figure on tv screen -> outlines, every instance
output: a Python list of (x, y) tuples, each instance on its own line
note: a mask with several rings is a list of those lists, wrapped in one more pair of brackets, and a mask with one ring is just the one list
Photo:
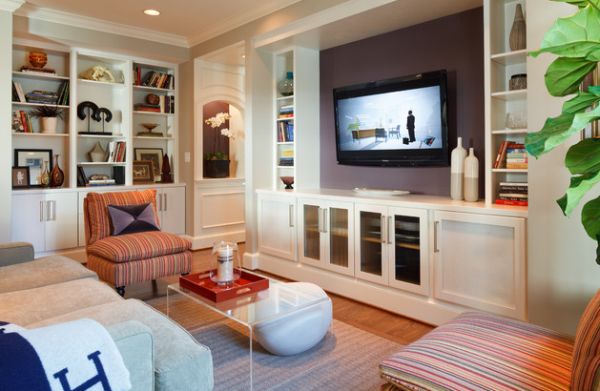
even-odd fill
[(411, 143), (416, 141), (415, 134), (415, 117), (412, 113), (412, 110), (409, 110), (407, 120), (407, 127), (409, 134), (409, 140)]

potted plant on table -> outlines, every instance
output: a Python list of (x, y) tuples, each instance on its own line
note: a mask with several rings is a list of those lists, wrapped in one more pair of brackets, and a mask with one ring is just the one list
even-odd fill
[(58, 119), (63, 119), (63, 110), (55, 106), (48, 106), (44, 105), (36, 108), (31, 114), (33, 117), (41, 119), (41, 133), (45, 133), (50, 134), (56, 133)]
[[(552, 150), (594, 122), (600, 120), (600, 77), (598, 77), (598, 63), (600, 59), (600, 0), (555, 0), (571, 4), (577, 7), (577, 11), (573, 16), (558, 19), (546, 34), (539, 50), (530, 54), (535, 57), (542, 53), (549, 53), (559, 56), (550, 65), (545, 76), (546, 87), (552, 96), (561, 97), (575, 94), (572, 98), (566, 101), (559, 116), (547, 119), (542, 129), (527, 136), (526, 147), (529, 153), (537, 157)], [(556, 201), (565, 215), (570, 215), (584, 196), (600, 182), (600, 138), (585, 138), (569, 148), (565, 158), (565, 165), (572, 175), (570, 185), (565, 195)], [(582, 209), (581, 218), (583, 226), (590, 237), (600, 243), (600, 196), (586, 203)], [(600, 247), (597, 251), (596, 262), (600, 264)]]
[(213, 152), (206, 153), (204, 157), (205, 176), (213, 178), (223, 178), (229, 176), (229, 167), (230, 161), (227, 153), (220, 151), (220, 140), (224, 137), (231, 139), (235, 139), (233, 132), (229, 129), (223, 126), (231, 117), (231, 115), (225, 112), (221, 112), (206, 120), (206, 124), (210, 125), (212, 129), (218, 130), (214, 135), (214, 147)]

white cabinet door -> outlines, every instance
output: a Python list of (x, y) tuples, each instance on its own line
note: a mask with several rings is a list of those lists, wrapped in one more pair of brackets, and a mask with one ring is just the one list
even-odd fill
[(45, 251), (54, 251), (78, 247), (78, 195), (76, 192), (64, 193), (52, 193), (45, 196), (46, 215), (45, 232)]
[(388, 254), (389, 248), (387, 244), (387, 219), (386, 215), (388, 208), (384, 206), (365, 204), (356, 204), (354, 210), (356, 226), (355, 233), (355, 273), (356, 277), (372, 282), (388, 285)]
[(324, 205), (321, 215), (322, 217), (322, 234), (324, 246), (323, 251), (323, 258), (325, 261), (325, 268), (343, 274), (355, 276), (354, 231), (354, 206), (353, 202), (332, 201)]
[(43, 194), (19, 194), (12, 197), (12, 241), (18, 241), (27, 242), (32, 244), (36, 253), (45, 252), (44, 224), (46, 208)]
[(323, 236), (323, 225), (324, 203), (322, 200), (302, 199), (298, 199), (298, 247), (299, 253), (298, 255), (300, 262), (315, 266), (324, 267), (326, 262), (326, 253), (324, 250), (326, 246), (325, 239)]
[(525, 243), (525, 219), (506, 217), (435, 211), (434, 216), (434, 239), (435, 279), (434, 294), (436, 298), (454, 303), (521, 319), (526, 318), (526, 278)]
[(171, 188), (162, 188), (157, 195), (159, 199), (157, 205), (160, 209), (160, 214), (159, 218), (162, 231), (168, 232), (173, 234), (180, 235), (185, 234), (186, 226), (186, 196), (184, 187), (175, 187)]
[(296, 261), (296, 207), (295, 198), (286, 196), (264, 196), (260, 195), (258, 199), (258, 235), (259, 251), (268, 254), (289, 260)]

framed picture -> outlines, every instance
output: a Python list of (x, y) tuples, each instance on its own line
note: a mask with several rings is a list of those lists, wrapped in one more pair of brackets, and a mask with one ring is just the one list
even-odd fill
[(52, 171), (52, 149), (15, 149), (14, 154), (14, 162), (13, 166), (18, 167), (29, 167), (29, 187), (40, 187), (40, 179), (43, 163), (47, 161), (48, 167), (48, 172)]
[(146, 160), (147, 161), (139, 160), (135, 160), (133, 163), (133, 183), (145, 183), (154, 182), (154, 166), (152, 161)]
[(155, 177), (154, 180), (156, 181), (160, 181), (160, 175), (162, 171), (163, 149), (161, 148), (135, 148), (134, 150), (135, 160), (142, 161), (151, 161), (153, 164), (153, 168)]
[(20, 189), (29, 188), (30, 184), (30, 174), (29, 167), (12, 167), (12, 189)]

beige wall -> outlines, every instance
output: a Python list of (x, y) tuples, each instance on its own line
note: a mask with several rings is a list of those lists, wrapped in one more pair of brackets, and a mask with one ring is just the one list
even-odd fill
[[(179, 75), (180, 79), (179, 84), (179, 143), (179, 170), (180, 168), (179, 181), (187, 184), (186, 189), (186, 232), (189, 236), (193, 233), (194, 199), (194, 156), (195, 154), (194, 147), (194, 61), (188, 61), (179, 65)], [(184, 161), (186, 153), (189, 153), (189, 162)]]
[(0, 243), (10, 241), (11, 205), (11, 194), (12, 180), (10, 167), (12, 167), (12, 138), (11, 133), (12, 107), (11, 103), (12, 97), (11, 81), (12, 77), (12, 27), (13, 13), (5, 11), (0, 11), (0, 112), (0, 117), (1, 121), (0, 132), (0, 167), (4, 167), (0, 172), (0, 204), (2, 207), (0, 210)]
[[(564, 157), (569, 145), (565, 145), (538, 159), (530, 159), (530, 200), (528, 230), (528, 294), (529, 320), (534, 322), (568, 334), (574, 334), (578, 320), (587, 302), (600, 286), (600, 267), (595, 262), (595, 243), (585, 233), (580, 221), (581, 207), (574, 211), (570, 218), (565, 218), (555, 201), (562, 196), (569, 183), (569, 173), (564, 167)], [(547, 116), (555, 116), (560, 113), (562, 100), (548, 96), (543, 79), (547, 66), (555, 58), (551, 55), (543, 55), (536, 59), (530, 58), (528, 62), (528, 83), (529, 89), (528, 102), (530, 130), (540, 130)], [(557, 17), (571, 14), (575, 11), (574, 7), (546, 0), (527, 0), (528, 43), (530, 48), (538, 47), (545, 33)], [(600, 192), (598, 188), (593, 193), (596, 198)], [(578, 137), (573, 137), (570, 144), (578, 141)]]

